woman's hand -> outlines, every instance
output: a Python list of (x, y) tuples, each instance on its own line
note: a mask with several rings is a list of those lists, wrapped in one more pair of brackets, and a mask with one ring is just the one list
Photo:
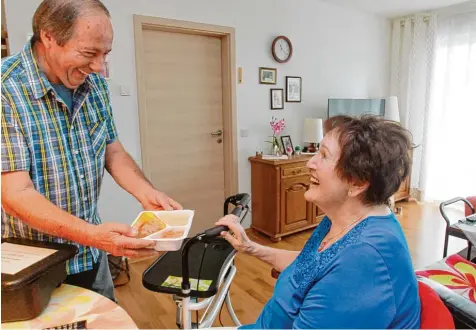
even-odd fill
[(233, 215), (227, 215), (221, 219), (215, 224), (218, 226), (223, 225), (228, 227), (230, 231), (228, 232), (222, 232), (221, 235), (224, 238), (239, 252), (243, 252), (249, 254), (253, 254), (257, 248), (257, 244), (251, 241), (246, 234), (244, 229), (238, 222), (239, 218)]
[(228, 227), (230, 231), (221, 233), (221, 236), (225, 238), (238, 252), (243, 252), (253, 256), (267, 263), (277, 270), (281, 272), (295, 260), (299, 253), (299, 251), (291, 251), (273, 248), (261, 245), (250, 240), (246, 234), (244, 229), (238, 222), (238, 218), (233, 215), (227, 215), (216, 223), (217, 226), (223, 225)]

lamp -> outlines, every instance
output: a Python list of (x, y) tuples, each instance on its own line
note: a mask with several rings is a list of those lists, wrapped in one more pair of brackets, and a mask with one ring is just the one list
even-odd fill
[(304, 123), (303, 142), (307, 142), (311, 144), (308, 148), (308, 152), (317, 152), (316, 146), (323, 138), (323, 123), (322, 119), (318, 118), (306, 118)]
[(398, 98), (395, 96), (390, 96), (385, 99), (385, 116), (384, 114), (385, 119), (394, 121), (399, 122), (400, 122), (399, 108), (398, 103)]

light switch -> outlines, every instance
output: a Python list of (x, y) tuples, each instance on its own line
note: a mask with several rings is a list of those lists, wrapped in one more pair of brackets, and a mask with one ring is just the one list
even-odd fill
[(129, 86), (123, 85), (121, 85), (120, 88), (120, 95), (123, 96), (130, 96), (130, 90)]
[(241, 129), (240, 132), (240, 136), (243, 137), (248, 137), (249, 135), (249, 130), (247, 129)]

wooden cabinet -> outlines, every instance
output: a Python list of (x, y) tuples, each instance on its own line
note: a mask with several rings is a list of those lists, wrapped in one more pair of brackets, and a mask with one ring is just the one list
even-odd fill
[(6, 19), (4, 5), (4, 0), (2, 0), (1, 3), (1, 15), (2, 19), (1, 26), (1, 59), (10, 55), (9, 44), (7, 28), (6, 23)]
[[(411, 174), (412, 168), (410, 165), (409, 174), (406, 179), (402, 182), (398, 190), (393, 196), (395, 201), (406, 200), (410, 199), (410, 188)], [(413, 148), (409, 153), (411, 164), (413, 163)]]
[(287, 232), (311, 225), (313, 223), (312, 216), (313, 209), (311, 204), (305, 201), (304, 193), (309, 189), (310, 181), (307, 176), (300, 175), (299, 177), (283, 179), (281, 183), (281, 200), (280, 205), (281, 209), (280, 216), (280, 225), (282, 229), (282, 232)]
[(405, 181), (403, 181), (399, 188), (399, 189), (394, 195), (394, 200), (397, 201), (398, 201), (410, 198), (410, 176), (408, 176)]
[(309, 169), (305, 166), (310, 156), (302, 156), (284, 160), (267, 160), (255, 157), (250, 157), (251, 171), (252, 228), (265, 234), (275, 241), (279, 241), (283, 236), (314, 227), (321, 221), (324, 215), (316, 206), (306, 201), (304, 195), (310, 184)]

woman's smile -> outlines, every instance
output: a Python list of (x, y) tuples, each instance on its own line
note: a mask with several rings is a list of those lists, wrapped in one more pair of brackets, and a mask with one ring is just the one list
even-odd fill
[(310, 180), (312, 185), (319, 185), (319, 180), (313, 176), (311, 174)]

